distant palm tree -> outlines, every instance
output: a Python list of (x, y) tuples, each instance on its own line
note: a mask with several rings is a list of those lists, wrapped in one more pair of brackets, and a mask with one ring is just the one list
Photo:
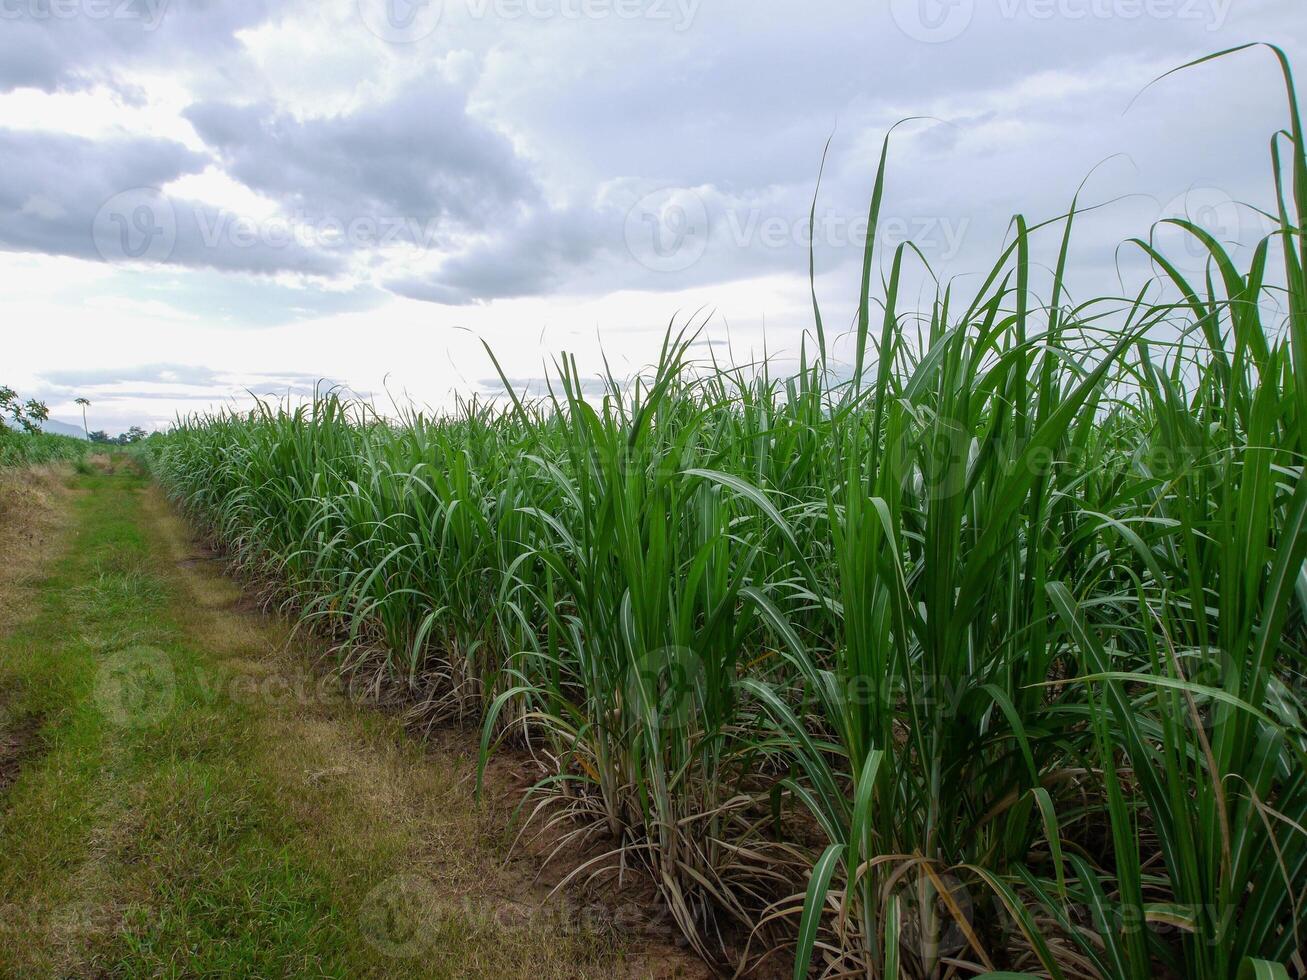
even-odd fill
[(77, 405), (81, 406), (83, 415), (84, 428), (84, 432), (88, 441), (90, 437), (89, 430), (87, 425), (86, 408), (91, 405), (90, 401), (84, 397), (79, 397), (74, 401)]

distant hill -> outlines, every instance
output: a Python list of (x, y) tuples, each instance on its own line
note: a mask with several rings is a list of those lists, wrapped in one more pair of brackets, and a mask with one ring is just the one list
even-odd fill
[(51, 419), (43, 423), (41, 427), (44, 432), (72, 437), (79, 439), (85, 439), (85, 434), (83, 428), (79, 425), (75, 425)]

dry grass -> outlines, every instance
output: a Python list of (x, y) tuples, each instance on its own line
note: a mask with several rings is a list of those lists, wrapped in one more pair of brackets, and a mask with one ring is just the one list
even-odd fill
[(507, 860), (510, 806), (518, 791), (516, 774), (502, 766), (484, 801), (475, 796), (476, 734), (447, 732), (424, 743), (409, 736), (401, 716), (349, 701), (319, 668), (327, 650), (281, 619), (257, 611), (156, 489), (143, 500), (147, 519), (158, 532), (160, 558), (176, 569), (188, 597), (181, 624), (196, 645), (211, 651), (256, 703), (251, 761), (284, 787), (284, 807), (326, 853), (344, 858), (354, 873), (384, 890), (390, 882), (405, 893), (407, 914), (428, 938), (421, 960), (396, 959), (394, 969), (424, 975), (566, 977), (708, 977), (699, 959), (669, 942), (634, 933), (630, 911), (577, 892), (553, 895), (545, 881), (536, 881), (539, 861)]
[(67, 464), (51, 464), (26, 469), (0, 470), (0, 554), (5, 558), (0, 564), (0, 632), (7, 632), (32, 615), (35, 596), (33, 581), (59, 547), (62, 509), (72, 492), (66, 484), (72, 468)]

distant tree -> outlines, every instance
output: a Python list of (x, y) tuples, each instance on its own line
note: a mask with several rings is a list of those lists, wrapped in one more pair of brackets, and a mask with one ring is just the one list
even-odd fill
[(0, 428), (18, 427), (29, 433), (40, 431), (41, 423), (48, 419), (48, 410), (44, 403), (33, 399), (22, 401), (13, 389), (5, 385), (0, 385)]
[(104, 430), (97, 430), (89, 434), (89, 438), (92, 443), (104, 444), (108, 444), (114, 441)]
[(92, 403), (84, 397), (78, 397), (74, 402), (81, 407), (83, 416), (84, 430), (89, 440), (89, 429), (87, 425), (87, 419), (86, 410)]
[(138, 426), (131, 426), (123, 438), (125, 442), (129, 444), (139, 442), (148, 436), (144, 429)]

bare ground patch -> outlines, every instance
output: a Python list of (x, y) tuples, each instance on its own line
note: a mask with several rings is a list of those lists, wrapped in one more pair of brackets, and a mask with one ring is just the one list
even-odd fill
[(17, 719), (6, 718), (4, 712), (0, 709), (0, 805), (3, 805), (4, 795), (16, 780), (23, 765), (39, 751), (40, 744), (38, 736), (42, 719), (38, 716), (29, 716)]

